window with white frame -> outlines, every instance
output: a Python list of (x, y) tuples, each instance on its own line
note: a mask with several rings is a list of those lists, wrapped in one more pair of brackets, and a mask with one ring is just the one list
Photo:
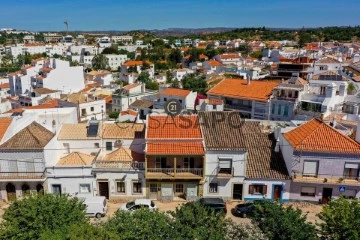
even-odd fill
[(303, 176), (317, 177), (318, 173), (318, 161), (308, 160), (306, 160), (304, 161)]
[(121, 193), (125, 194), (126, 192), (126, 185), (124, 181), (116, 181), (116, 191), (117, 193)]
[(316, 193), (316, 188), (314, 187), (301, 187), (301, 190), (300, 195), (302, 196), (306, 196), (315, 197)]
[(218, 193), (218, 183), (216, 182), (213, 182), (209, 183), (209, 193)]
[(232, 159), (230, 158), (219, 158), (219, 173), (230, 174), (231, 174), (232, 170)]
[(90, 193), (91, 191), (90, 184), (80, 184), (80, 187), (79, 192), (82, 193)]
[(344, 178), (353, 179), (357, 178), (359, 175), (359, 164), (357, 163), (345, 163), (344, 170)]

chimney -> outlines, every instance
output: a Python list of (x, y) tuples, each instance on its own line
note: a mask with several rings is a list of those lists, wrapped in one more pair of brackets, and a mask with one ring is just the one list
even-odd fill
[(278, 127), (275, 127), (274, 133), (274, 137), (275, 139), (279, 139), (281, 132), (281, 127), (277, 126)]
[(275, 152), (279, 152), (280, 150), (280, 141), (278, 138), (276, 141), (275, 149), (274, 150)]
[(250, 86), (251, 79), (250, 81), (250, 77), (247, 77), (246, 81), (248, 86), (249, 84)]
[(360, 116), (358, 116), (357, 126), (356, 133), (356, 138), (355, 138), (358, 143), (360, 143)]
[(145, 83), (142, 83), (141, 86), (141, 93), (145, 93)]

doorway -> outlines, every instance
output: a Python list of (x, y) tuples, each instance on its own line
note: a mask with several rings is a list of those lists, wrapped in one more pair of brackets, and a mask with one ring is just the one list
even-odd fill
[(174, 184), (174, 196), (177, 197), (183, 198), (185, 197), (184, 192), (185, 194), (185, 185), (181, 183), (176, 183), (178, 184)]
[(158, 199), (158, 184), (154, 183), (150, 183), (149, 186), (149, 198), (152, 199)]
[(98, 182), (99, 190), (99, 194), (100, 196), (104, 196), (107, 199), (109, 199), (109, 186), (108, 182)]
[(61, 185), (59, 184), (55, 184), (53, 185), (52, 186), (52, 193), (55, 194), (61, 195), (62, 190), (61, 189)]
[(282, 185), (274, 185), (273, 188), (273, 201), (281, 201), (282, 193)]
[(16, 200), (16, 190), (14, 185), (10, 183), (9, 182), (6, 186), (6, 189), (8, 201), (12, 201)]
[(36, 192), (37, 190), (38, 194), (44, 194), (44, 189), (42, 184), (38, 184), (36, 187)]
[(332, 188), (323, 188), (322, 199), (322, 204), (328, 204), (328, 203), (330, 200), (332, 196)]
[(233, 187), (233, 199), (236, 200), (242, 200), (243, 184), (234, 184)]

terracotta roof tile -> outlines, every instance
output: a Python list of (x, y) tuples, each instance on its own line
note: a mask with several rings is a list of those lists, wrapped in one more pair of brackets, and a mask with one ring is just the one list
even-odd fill
[[(312, 80), (321, 80), (321, 77), (319, 76), (328, 76), (326, 75), (333, 76), (341, 76), (342, 81), (346, 81), (346, 77), (342, 76), (339, 74), (333, 71), (325, 71), (327, 72), (323, 72), (312, 76)], [(328, 79), (331, 80), (333, 79)]]
[(273, 134), (268, 134), (261, 131), (259, 122), (245, 122), (242, 127), (243, 135), (245, 141), (247, 152), (247, 159), (246, 178), (259, 179), (265, 178), (266, 179), (290, 179), (289, 175), (287, 171), (286, 165), (281, 152), (274, 152), (276, 142), (274, 138)]
[(208, 62), (210, 66), (214, 67), (216, 66), (220, 66), (223, 64), (215, 60), (208, 60), (210, 61), (206, 61)]
[(314, 119), (284, 134), (285, 138), (289, 143), (296, 151), (315, 152), (329, 153), (350, 154), (360, 154), (360, 144), (355, 141), (347, 136), (339, 132), (322, 121), (317, 119)]
[(3, 83), (1, 84), (0, 85), (0, 89), (4, 89), (5, 87), (5, 89), (10, 88), (10, 84), (8, 83)]
[(93, 137), (89, 137), (87, 134), (87, 129), (88, 123), (78, 123), (74, 124), (63, 124), (59, 134), (58, 136), (58, 140), (89, 140), (100, 139), (101, 133), (101, 123), (100, 123), (97, 136)]
[(198, 120), (198, 116), (178, 116), (174, 118), (167, 116), (160, 116), (150, 115), (148, 121), (147, 133), (146, 138), (149, 139), (201, 139), (202, 137), (200, 129), (199, 121)]
[(121, 147), (117, 149), (108, 154), (106, 154), (102, 160), (109, 161), (144, 161), (144, 154), (140, 154), (135, 152), (130, 149), (122, 147)]
[(153, 106), (153, 102), (148, 100), (145, 100), (139, 99), (130, 104), (130, 107), (143, 108), (152, 108)]
[(140, 138), (144, 138), (145, 130), (145, 125), (140, 123), (134, 123), (136, 124), (130, 123), (114, 123), (112, 124), (105, 124), (102, 136), (105, 139), (129, 139)]
[(56, 165), (57, 166), (86, 166), (91, 165), (95, 158), (95, 156), (81, 153), (79, 152), (73, 152), (68, 155), (64, 157), (62, 157)]
[(136, 87), (142, 85), (138, 83), (132, 83), (134, 84), (127, 85), (123, 87), (123, 89), (128, 90), (129, 90)]
[(137, 116), (138, 114), (138, 112), (134, 110), (130, 109), (120, 112), (120, 116), (130, 115), (133, 116)]
[(249, 86), (246, 82), (246, 80), (238, 79), (225, 79), (208, 91), (208, 95), (215, 95), (236, 98), (249, 99), (253, 100), (262, 101), (267, 101), (272, 93), (273, 88), (274, 88), (280, 84), (280, 81), (270, 80), (255, 80), (251, 81)]
[(205, 154), (203, 146), (201, 142), (189, 142), (185, 141), (187, 142), (161, 142), (147, 143), (147, 147), (146, 152), (147, 155), (203, 155)]
[[(131, 60), (129, 61), (128, 61), (122, 64), (124, 66), (129, 66), (127, 67), (134, 66), (141, 66), (143, 65), (143, 61), (139, 61)], [(153, 64), (152, 62), (148, 61), (145, 62), (151, 65)]]
[(1, 140), (5, 134), (11, 123), (13, 119), (14, 118), (8, 117), (4, 117), (0, 118), (0, 142)]
[(35, 91), (33, 92), (37, 92), (39, 94), (48, 94), (52, 93), (59, 92), (59, 90), (54, 90), (46, 88), (37, 88), (33, 90)]
[[(201, 125), (202, 133), (204, 137), (205, 146), (209, 150), (241, 150), (245, 149), (245, 144), (241, 128), (243, 121), (240, 117), (240, 113), (230, 112), (199, 112), (199, 117)], [(224, 121), (219, 121), (219, 119), (224, 119)]]
[(34, 121), (29, 125), (17, 133), (11, 138), (1, 145), (0, 148), (2, 151), (7, 150), (42, 150), (49, 142), (55, 135), (55, 134), (48, 130), (44, 127)]
[(171, 88), (167, 88), (163, 90), (160, 94), (172, 96), (186, 97), (187, 96), (191, 93), (191, 91), (183, 89)]
[(30, 106), (24, 108), (26, 109), (42, 109), (55, 108), (59, 107), (59, 99), (53, 99), (45, 103), (34, 106)]

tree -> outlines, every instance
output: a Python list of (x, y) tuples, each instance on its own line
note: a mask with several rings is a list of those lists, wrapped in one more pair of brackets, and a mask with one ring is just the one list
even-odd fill
[(265, 236), (261, 231), (256, 225), (244, 224), (235, 224), (234, 222), (230, 222), (227, 227), (227, 233), (225, 238), (228, 240), (268, 240)]
[(167, 71), (166, 72), (166, 83), (171, 83), (173, 79), (173, 73), (169, 70)]
[(147, 72), (143, 72), (141, 73), (140, 73), (137, 79), (137, 83), (138, 82), (145, 84), (146, 89), (157, 90), (159, 89), (159, 85), (158, 82), (155, 81), (150, 78), (150, 74)]
[(104, 224), (104, 228), (107, 232), (111, 232), (116, 234), (122, 238), (120, 239), (130, 239), (134, 240), (141, 239), (173, 239), (174, 232), (172, 229), (172, 220), (168, 216), (163, 213), (156, 211), (151, 211), (147, 209), (141, 209), (131, 212), (118, 210), (114, 215), (108, 222)]
[(104, 48), (104, 51), (103, 49), (102, 54), (118, 54), (118, 50), (113, 47), (106, 47), (108, 48)]
[(88, 219), (85, 216), (85, 206), (76, 198), (71, 199), (65, 195), (61, 195), (44, 194), (46, 195), (34, 194), (22, 200), (17, 200), (10, 205), (5, 211), (3, 218), (3, 221), (0, 226), (0, 239), (39, 239), (41, 235), (47, 232), (49, 233), (62, 232), (67, 233), (69, 227), (75, 224), (81, 225), (88, 223)]
[(142, 64), (141, 69), (142, 71), (146, 70), (150, 68), (150, 64), (146, 61), (143, 61)]
[(177, 233), (177, 239), (202, 239), (206, 240), (217, 239), (223, 239), (226, 233), (228, 221), (225, 217), (225, 214), (220, 214), (205, 208), (201, 204), (197, 202), (190, 202), (185, 204), (180, 207), (177, 207), (175, 211), (169, 212), (174, 219), (173, 226), (173, 231)]
[(356, 92), (356, 88), (354, 84), (355, 83), (350, 82), (347, 88), (348, 94), (354, 94)]
[(280, 203), (273, 202), (267, 201), (263, 201), (263, 202), (255, 204), (254, 210), (251, 216), (253, 223), (258, 226), (269, 240), (286, 240), (290, 239), (303, 240), (309, 240), (316, 239), (316, 235), (315, 228), (312, 224), (306, 222), (306, 215), (302, 214), (301, 210), (292, 208), (291, 206), (285, 207)]
[(322, 212), (317, 215), (322, 221), (318, 224), (320, 231), (321, 235), (326, 239), (333, 240), (345, 240), (349, 239), (358, 240), (360, 239), (360, 200), (358, 199), (349, 200), (341, 197), (341, 198), (335, 200), (331, 200), (328, 205), (324, 205)]
[(256, 51), (251, 53), (250, 52), (250, 56), (257, 59), (261, 59), (262, 57), (262, 51)]
[(185, 89), (197, 92), (203, 94), (205, 94), (207, 90), (208, 85), (205, 78), (201, 77), (198, 77), (193, 74), (189, 74), (191, 75), (184, 76), (182, 80), (181, 79), (182, 87)]
[(182, 57), (181, 50), (177, 48), (175, 50), (174, 48), (168, 56), (168, 60), (170, 64), (171, 63), (174, 67), (177, 64), (182, 62), (183, 55)]
[(113, 119), (117, 119), (119, 115), (119, 112), (109, 112), (108, 116), (109, 114), (109, 118)]
[(92, 60), (92, 68), (96, 70), (105, 69), (109, 67), (109, 64), (108, 59), (105, 55), (101, 54), (97, 54), (99, 55), (95, 55)]

